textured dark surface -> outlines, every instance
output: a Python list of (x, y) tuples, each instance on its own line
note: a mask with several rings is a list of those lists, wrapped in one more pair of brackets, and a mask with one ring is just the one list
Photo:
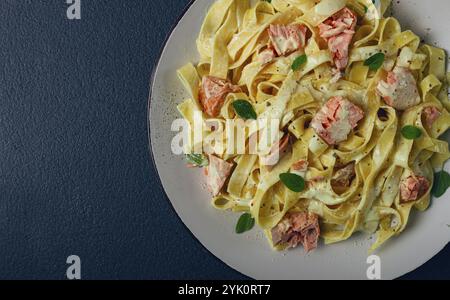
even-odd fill
[[(1, 0), (0, 5), (0, 150), (0, 279), (65, 279), (66, 259), (71, 254), (80, 255), (82, 263), (82, 278), (87, 279), (240, 279), (246, 278), (226, 266), (206, 251), (193, 237), (177, 217), (163, 193), (149, 157), (147, 134), (147, 102), (149, 78), (157, 56), (167, 34), (189, 0), (82, 0), (82, 19), (78, 21), (67, 21), (65, 0)], [(443, 252), (406, 278), (450, 278), (450, 247)]]

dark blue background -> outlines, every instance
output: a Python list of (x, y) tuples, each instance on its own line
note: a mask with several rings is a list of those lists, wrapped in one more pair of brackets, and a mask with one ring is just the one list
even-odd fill
[[(0, 0), (0, 254), (0, 279), (65, 279), (66, 259), (71, 254), (80, 255), (82, 262), (82, 278), (87, 279), (242, 279), (246, 277), (222, 264), (201, 246), (179, 220), (163, 193), (149, 155), (147, 132), (147, 101), (152, 70), (166, 36), (189, 0), (82, 0), (82, 19), (78, 21), (67, 21), (65, 0)], [(450, 247), (442, 253), (406, 278), (450, 278)]]

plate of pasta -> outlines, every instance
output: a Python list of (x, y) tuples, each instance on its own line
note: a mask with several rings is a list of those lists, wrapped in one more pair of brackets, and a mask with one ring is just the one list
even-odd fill
[(447, 0), (435, 0), (432, 5), (416, 0), (404, 0), (393, 3), (389, 0), (279, 0), (263, 1), (241, 0), (198, 0), (191, 3), (168, 37), (152, 79), (149, 106), (149, 133), (153, 159), (164, 189), (176, 212), (195, 237), (212, 253), (234, 269), (255, 279), (394, 279), (416, 269), (440, 251), (450, 241), (450, 200), (447, 191), (450, 181), (446, 163), (450, 156), (447, 132), (450, 122), (446, 49), (450, 49), (449, 24), (445, 12), (450, 6)]

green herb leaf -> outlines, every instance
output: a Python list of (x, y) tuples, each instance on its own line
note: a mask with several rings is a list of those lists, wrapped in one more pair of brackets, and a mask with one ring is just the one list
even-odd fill
[(307, 57), (306, 55), (302, 55), (298, 57), (297, 57), (292, 64), (291, 68), (292, 68), (293, 71), (299, 70), (298, 69), (307, 62)]
[(364, 11), (367, 15), (368, 9), (368, 7), (364, 5)]
[(383, 64), (385, 60), (385, 54), (381, 53), (376, 53), (365, 61), (364, 64), (364, 65), (369, 67), (370, 70), (375, 71), (379, 69)]
[(301, 192), (305, 189), (306, 183), (305, 185), (305, 180), (300, 176), (295, 174), (289, 173), (285, 173), (280, 175), (280, 179), (287, 188), (294, 192), (300, 193)]
[(239, 219), (236, 226), (236, 232), (237, 234), (241, 234), (247, 231), (249, 231), (254, 227), (255, 223), (255, 219), (248, 213), (244, 213)]
[(422, 130), (414, 126), (409, 125), (402, 128), (401, 132), (404, 138), (410, 140), (414, 140), (420, 138), (422, 135)]
[(449, 187), (450, 187), (450, 174), (445, 171), (441, 171), (441, 172), (435, 174), (434, 184), (433, 186), (432, 193), (434, 197), (438, 198), (444, 195)]
[(269, 3), (271, 3), (272, 0), (262, 0)]
[(246, 120), (249, 119), (257, 120), (257, 115), (252, 105), (248, 101), (244, 100), (237, 100), (233, 102), (233, 105), (235, 112), (242, 118)]
[(186, 156), (186, 160), (188, 163), (198, 167), (205, 167), (209, 165), (209, 162), (206, 156), (202, 154), (187, 154)]

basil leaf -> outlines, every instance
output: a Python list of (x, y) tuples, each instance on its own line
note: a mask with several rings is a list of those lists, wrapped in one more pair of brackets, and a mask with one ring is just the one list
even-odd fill
[(420, 138), (422, 135), (422, 130), (414, 126), (409, 125), (402, 128), (401, 132), (404, 138), (410, 140), (414, 140)]
[(209, 165), (209, 162), (206, 156), (202, 154), (187, 154), (186, 157), (186, 161), (191, 164), (198, 167), (205, 167)]
[(307, 57), (306, 55), (302, 55), (298, 57), (297, 57), (292, 64), (291, 68), (292, 68), (293, 71), (299, 70), (298, 69), (307, 62)]
[(241, 234), (247, 231), (249, 231), (254, 227), (255, 223), (255, 219), (248, 213), (244, 213), (239, 219), (237, 223), (236, 228), (235, 230), (237, 234)]
[(289, 173), (285, 173), (280, 175), (280, 179), (286, 187), (292, 191), (297, 193), (301, 192), (305, 189), (306, 183), (305, 185), (305, 180), (300, 176), (295, 174)]
[(441, 171), (441, 172), (435, 174), (435, 178), (434, 183), (432, 190), (432, 193), (434, 197), (438, 198), (444, 195), (449, 187), (450, 187), (450, 174), (445, 171)]
[(237, 100), (233, 102), (233, 106), (235, 111), (241, 118), (246, 119), (251, 119), (255, 120), (257, 119), (257, 115), (253, 107), (248, 101), (244, 100)]
[(271, 3), (272, 0), (262, 0), (269, 3)]
[(365, 61), (364, 64), (364, 65), (369, 67), (370, 70), (375, 71), (379, 69), (383, 64), (385, 59), (385, 54), (381, 53), (376, 53)]

